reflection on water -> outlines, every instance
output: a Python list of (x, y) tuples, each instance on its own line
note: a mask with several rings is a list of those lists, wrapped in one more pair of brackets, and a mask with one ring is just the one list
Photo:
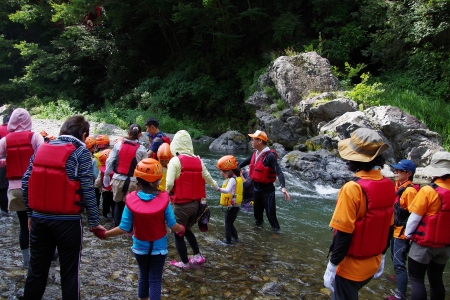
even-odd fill
[[(215, 299), (329, 299), (329, 292), (323, 286), (323, 275), (328, 260), (326, 256), (331, 236), (328, 226), (333, 210), (338, 190), (323, 184), (301, 181), (295, 175), (285, 172), (287, 189), (291, 196), (291, 202), (284, 201), (281, 191), (277, 188), (277, 213), (282, 231), (281, 235), (274, 235), (267, 220), (261, 229), (254, 228), (252, 214), (240, 212), (235, 223), (240, 239), (238, 243), (226, 246), (220, 242), (224, 235), (224, 213), (219, 205), (219, 194), (208, 187), (207, 191), (208, 203), (212, 212), (208, 232), (203, 233), (194, 228), (201, 249), (207, 261), (203, 268), (184, 270), (168, 265), (168, 261), (179, 258), (174, 247), (173, 238), (169, 238), (169, 252), (163, 277), (163, 299), (184, 299), (188, 298)], [(131, 238), (123, 236), (105, 241), (98, 240), (85, 230), (83, 254), (80, 275), (82, 299), (137, 299), (137, 288), (138, 268), (130, 250)], [(6, 219), (0, 219), (2, 234), (0, 241), (0, 254), (4, 262), (0, 267), (0, 299), (15, 299), (14, 295), (20, 294), (25, 279), (26, 271), (20, 268), (21, 261), (17, 238), (17, 218), (14, 214)], [(360, 291), (360, 299), (381, 299), (392, 294), (389, 289), (395, 289), (395, 282), (388, 278), (394, 274), (391, 260), (387, 257), (385, 272), (380, 279), (374, 279)], [(216, 161), (225, 153), (211, 153), (205, 145), (195, 144), (195, 152), (200, 155), (214, 178), (220, 185), (223, 179), (215, 166)], [(49, 277), (48, 287), (44, 299), (59, 299), (61, 294), (59, 288), (59, 265), (53, 262)], [(449, 266), (447, 265), (444, 282), (450, 282)], [(240, 160), (250, 154), (242, 152), (234, 154)], [(112, 227), (112, 222), (101, 220), (106, 227)]]

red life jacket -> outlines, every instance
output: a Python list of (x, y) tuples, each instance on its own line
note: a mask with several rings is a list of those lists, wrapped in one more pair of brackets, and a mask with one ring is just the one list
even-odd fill
[(434, 188), (438, 194), (441, 202), (441, 209), (437, 214), (429, 216), (423, 216), (415, 232), (411, 239), (421, 246), (435, 248), (443, 248), (450, 245), (450, 190), (445, 189), (433, 183), (429, 185)]
[(56, 214), (79, 214), (81, 211), (80, 180), (70, 180), (66, 172), (66, 164), (69, 157), (77, 148), (71, 143), (59, 144), (51, 144), (45, 143), (37, 149), (33, 163), (32, 172), (29, 181), (29, 197), (28, 202), (30, 208), (38, 212)]
[(30, 159), (34, 152), (34, 150), (31, 143), (31, 139), (34, 133), (30, 131), (23, 131), (21, 132), (12, 132), (6, 136), (6, 164), (8, 167), (6, 171), (6, 178), (9, 180), (17, 180), (22, 178), (28, 167), (30, 163)]
[[(100, 166), (100, 170), (102, 186), (102, 189), (105, 190), (111, 191), (112, 189), (111, 185), (107, 187), (106, 188), (103, 184), (103, 180), (106, 168), (106, 166)], [(111, 181), (114, 174), (114, 173), (112, 170), (109, 175), (110, 177), (110, 181)]]
[(274, 169), (268, 166), (264, 166), (264, 161), (269, 153), (274, 153), (275, 157), (277, 157), (277, 153), (273, 150), (272, 150), (261, 153), (257, 159), (255, 164), (256, 155), (256, 151), (253, 153), (249, 167), (250, 178), (255, 182), (264, 183), (262, 184), (272, 183), (276, 181), (276, 173)]
[(355, 222), (355, 228), (352, 235), (352, 240), (347, 255), (357, 259), (364, 259), (379, 255), (384, 251), (387, 245), (388, 236), (393, 213), (393, 206), (395, 199), (395, 188), (393, 182), (389, 179), (384, 177), (380, 180), (359, 179), (361, 178), (354, 179), (362, 188), (366, 196), (366, 200), (367, 210), (365, 216)]
[(176, 204), (188, 203), (189, 202), (196, 201), (200, 202), (202, 198), (206, 197), (205, 181), (202, 175), (202, 164), (200, 158), (193, 156), (186, 155), (180, 154), (178, 157), (180, 161), (181, 165), (181, 172), (179, 177), (175, 180), (173, 190), (173, 194), (171, 197), (172, 202)]
[(133, 215), (133, 222), (134, 236), (138, 239), (144, 241), (155, 241), (164, 237), (167, 233), (165, 221), (165, 215), (164, 213), (169, 203), (169, 198), (168, 193), (164, 191), (160, 191), (156, 197), (149, 201), (144, 201), (139, 198), (135, 190), (126, 196), (126, 205)]
[(0, 126), (0, 139), (8, 135), (9, 133), (7, 129), (7, 124), (4, 124)]
[(137, 164), (136, 157), (136, 153), (140, 145), (137, 143), (124, 140), (119, 151), (118, 156), (118, 160), (114, 172), (122, 175), (126, 175), (132, 177)]

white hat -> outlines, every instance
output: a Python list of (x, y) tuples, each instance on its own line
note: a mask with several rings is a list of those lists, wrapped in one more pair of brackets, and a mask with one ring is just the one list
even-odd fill
[(425, 174), (434, 177), (440, 177), (450, 173), (450, 153), (448, 152), (440, 151), (442, 152), (436, 152), (432, 157), (430, 165), (424, 168), (423, 171)]

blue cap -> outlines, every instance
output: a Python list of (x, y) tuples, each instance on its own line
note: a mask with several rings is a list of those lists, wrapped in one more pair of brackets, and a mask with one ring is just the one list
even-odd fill
[(397, 170), (408, 171), (415, 173), (416, 169), (416, 165), (410, 160), (404, 159), (397, 164), (390, 164), (391, 167)]

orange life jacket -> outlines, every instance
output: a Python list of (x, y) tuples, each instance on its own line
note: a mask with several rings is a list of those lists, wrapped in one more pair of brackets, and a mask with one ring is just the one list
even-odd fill
[(135, 190), (126, 196), (126, 205), (133, 215), (133, 222), (134, 236), (138, 239), (144, 241), (155, 241), (164, 237), (167, 233), (165, 221), (165, 211), (169, 203), (169, 197), (167, 191), (159, 192), (155, 198), (149, 201), (142, 201)]
[(7, 167), (6, 174), (6, 178), (9, 180), (17, 180), (22, 178), (28, 167), (30, 163), (30, 159), (34, 152), (34, 150), (31, 143), (31, 139), (34, 133), (30, 131), (23, 131), (21, 132), (12, 132), (6, 136), (6, 163)]
[[(276, 173), (274, 169), (268, 166), (264, 165), (264, 161), (269, 153), (274, 153), (275, 156), (277, 156), (274, 150), (263, 152), (263, 153), (259, 155), (257, 159), (256, 158), (256, 151), (253, 153), (249, 167), (250, 178), (255, 182), (264, 183), (262, 184), (272, 183), (276, 181)], [(255, 160), (256, 159), (256, 163)]]
[(352, 241), (346, 255), (358, 259), (364, 259), (381, 254), (385, 249), (387, 245), (388, 236), (393, 213), (393, 206), (395, 199), (395, 187), (392, 181), (384, 177), (380, 180), (373, 180), (356, 178), (354, 179), (362, 188), (366, 196), (366, 200), (367, 210), (365, 216), (355, 222), (355, 228), (352, 234)]
[(71, 143), (59, 144), (51, 144), (45, 143), (37, 149), (33, 163), (32, 172), (29, 181), (29, 188), (28, 203), (30, 208), (38, 212), (54, 214), (79, 214), (82, 210), (80, 183), (78, 180), (70, 180), (66, 172), (66, 164), (69, 157), (77, 148)]
[(175, 180), (173, 190), (173, 194), (171, 197), (172, 202), (176, 204), (186, 203), (196, 201), (200, 202), (202, 198), (206, 197), (205, 181), (202, 175), (202, 164), (200, 158), (193, 156), (186, 155), (180, 154), (178, 157), (180, 161), (181, 165), (181, 172), (179, 177)]
[(445, 189), (433, 183), (429, 184), (435, 189), (439, 196), (441, 203), (441, 208), (439, 212), (434, 215), (428, 216), (429, 215), (423, 216), (411, 239), (421, 246), (433, 248), (442, 248), (450, 245), (450, 190)]

